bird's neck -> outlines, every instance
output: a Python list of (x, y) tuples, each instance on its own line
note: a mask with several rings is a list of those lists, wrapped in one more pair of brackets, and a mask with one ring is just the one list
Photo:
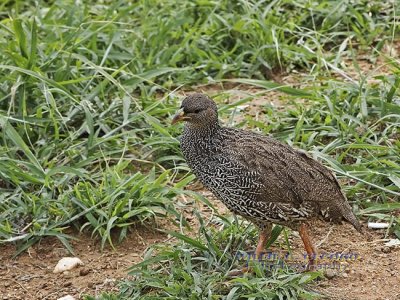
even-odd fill
[(205, 125), (203, 124), (199, 124), (187, 122), (185, 125), (184, 129), (184, 133), (189, 133), (195, 135), (198, 140), (200, 138), (205, 139), (210, 138), (214, 136), (218, 131), (220, 128), (219, 122), (217, 121), (215, 122), (210, 124), (210, 123)]
[(187, 123), (184, 128), (183, 134), (181, 137), (180, 143), (181, 149), (188, 165), (193, 169), (196, 169), (203, 164), (206, 164), (208, 159), (216, 153), (221, 146), (220, 130), (221, 128), (218, 123), (214, 124), (213, 126), (209, 126), (199, 127), (192, 124)]

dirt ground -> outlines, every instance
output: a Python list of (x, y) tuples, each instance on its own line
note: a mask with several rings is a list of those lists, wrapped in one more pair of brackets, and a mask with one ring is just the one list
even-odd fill
[[(53, 238), (46, 238), (26, 252), (14, 259), (15, 248), (11, 245), (0, 245), (0, 272), (1, 276), (0, 287), (0, 299), (57, 299), (63, 296), (70, 295), (80, 300), (84, 294), (98, 295), (102, 292), (118, 290), (117, 284), (119, 280), (129, 278), (126, 268), (140, 261), (145, 249), (155, 243), (168, 242), (168, 237), (164, 234), (151, 227), (137, 226), (123, 243), (117, 246), (115, 250), (109, 249), (101, 251), (98, 241), (94, 241), (89, 235), (74, 234), (80, 240), (72, 242), (77, 257), (81, 259), (85, 265), (61, 274), (54, 274), (53, 270), (60, 258), (70, 256), (60, 242)], [(349, 224), (337, 225), (332, 225), (319, 221), (311, 230), (314, 242), (318, 247), (318, 253), (332, 253), (357, 254), (357, 259), (341, 259), (341, 271), (336, 271), (330, 274), (331, 279), (325, 279), (312, 284), (311, 289), (317, 291), (331, 299), (356, 300), (360, 299), (393, 300), (400, 299), (400, 246), (389, 247), (384, 244), (389, 240), (384, 238), (386, 230), (367, 230), (368, 234), (359, 234)], [(294, 253), (300, 253), (304, 251), (298, 234), (293, 232), (290, 237), (291, 246)], [(220, 212), (227, 212), (223, 206), (211, 198)], [(279, 245), (274, 244), (272, 251), (279, 251)], [(204, 194), (209, 197), (209, 193)], [(210, 217), (209, 213), (205, 217)]]
[[(53, 268), (62, 257), (71, 256), (58, 240), (47, 237), (14, 260), (15, 247), (11, 245), (0, 245), (0, 272), (1, 276), (0, 287), (0, 299), (56, 299), (68, 295), (81, 299), (86, 294), (94, 296), (106, 291), (118, 291), (117, 284), (119, 280), (128, 279), (127, 268), (142, 260), (145, 249), (155, 243), (167, 243), (172, 241), (167, 236), (155, 228), (176, 230), (168, 221), (162, 220), (155, 226), (136, 226), (124, 241), (113, 250), (109, 248), (101, 251), (99, 241), (94, 240), (88, 235), (70, 232), (80, 240), (72, 242), (76, 256), (83, 260), (84, 266), (59, 274), (53, 274)], [(364, 234), (357, 233), (349, 224), (334, 225), (319, 221), (311, 226), (311, 234), (319, 254), (352, 254), (352, 258), (344, 257), (340, 262), (340, 269), (327, 274), (328, 278), (313, 283), (310, 288), (326, 296), (327, 299), (353, 300), (363, 299), (380, 300), (400, 300), (400, 246), (385, 246), (390, 237), (385, 238), (386, 230), (376, 230), (366, 229)], [(196, 205), (205, 219), (212, 218), (211, 210), (200, 203), (194, 203), (189, 199), (184, 198), (180, 201), (189, 204), (183, 213), (190, 216), (190, 205)], [(296, 232), (292, 232), (289, 239), (295, 257), (301, 256), (304, 251), (301, 240)], [(229, 214), (228, 210), (207, 191), (201, 191), (221, 214)], [(286, 251), (283, 238), (272, 246), (271, 252)], [(191, 225), (196, 227), (196, 219), (188, 218)]]
[(167, 238), (164, 234), (147, 227), (139, 226), (134, 228), (128, 238), (114, 250), (108, 248), (101, 251), (99, 241), (95, 241), (88, 235), (75, 233), (71, 234), (80, 240), (71, 242), (77, 257), (81, 259), (85, 265), (64, 273), (54, 274), (53, 270), (59, 260), (63, 257), (72, 257), (56, 238), (46, 238), (15, 259), (11, 258), (15, 252), (15, 247), (11, 245), (0, 245), (0, 277), (0, 299), (7, 299), (11, 300), (18, 299), (56, 299), (68, 295), (81, 299), (84, 294), (97, 295), (105, 291), (117, 291), (117, 281), (128, 277), (126, 269), (141, 260), (143, 252), (150, 244), (161, 242)]
[(336, 253), (355, 253), (359, 255), (356, 261), (350, 260), (344, 261), (344, 265), (347, 265), (347, 269), (331, 279), (318, 282), (315, 289), (323, 294), (327, 295), (329, 299), (357, 299), (396, 300), (400, 299), (400, 246), (394, 247), (385, 246), (388, 241), (384, 238), (385, 234), (385, 230), (375, 230), (367, 229), (367, 234), (358, 234), (349, 224), (329, 226), (325, 223), (314, 229), (315, 240), (318, 241), (324, 238), (328, 230), (332, 230), (325, 243), (319, 247), (319, 252)]

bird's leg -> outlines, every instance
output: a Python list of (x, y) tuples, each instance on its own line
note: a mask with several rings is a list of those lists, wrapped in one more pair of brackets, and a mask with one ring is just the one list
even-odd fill
[(256, 259), (260, 259), (262, 256), (262, 254), (265, 249), (266, 244), (271, 235), (272, 228), (272, 224), (270, 223), (266, 223), (261, 226), (260, 227), (259, 234), (259, 238), (255, 253), (255, 257)]
[(299, 233), (302, 240), (309, 259), (307, 267), (307, 270), (311, 270), (315, 269), (315, 257), (317, 253), (311, 241), (310, 237), (308, 233), (306, 224), (302, 223), (299, 230)]
[[(262, 258), (262, 254), (265, 249), (266, 244), (271, 235), (272, 228), (272, 224), (270, 223), (265, 223), (261, 224), (257, 224), (259, 228), (259, 237), (258, 244), (256, 248), (254, 259), (258, 260)], [(236, 276), (241, 275), (245, 273), (252, 272), (252, 268), (248, 266), (240, 269), (236, 269), (229, 272), (227, 276)]]

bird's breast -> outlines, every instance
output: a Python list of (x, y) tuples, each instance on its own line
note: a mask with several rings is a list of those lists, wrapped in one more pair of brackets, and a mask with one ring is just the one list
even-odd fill
[(221, 141), (213, 137), (207, 136), (197, 135), (191, 132), (183, 132), (185, 133), (181, 136), (180, 145), (182, 152), (187, 162), (190, 164), (201, 161), (203, 162), (208, 160), (220, 152), (222, 148)]

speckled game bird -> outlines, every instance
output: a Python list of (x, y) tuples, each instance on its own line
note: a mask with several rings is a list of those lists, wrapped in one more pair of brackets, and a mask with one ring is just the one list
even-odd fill
[(307, 231), (307, 226), (305, 222), (318, 217), (328, 221), (339, 222), (343, 219), (349, 222), (360, 232), (361, 227), (345, 197), (334, 175), (324, 166), (304, 153), (272, 138), (254, 132), (220, 126), (216, 103), (205, 95), (196, 93), (185, 98), (182, 103), (181, 108), (173, 118), (172, 123), (186, 121), (180, 142), (180, 146), (187, 163), (202, 184), (207, 188), (234, 213), (242, 216), (255, 224), (259, 229), (259, 239), (255, 254), (258, 258), (264, 249), (272, 228), (272, 223), (286, 226), (299, 232), (309, 258), (309, 268), (314, 266), (314, 257), (316, 252)]

